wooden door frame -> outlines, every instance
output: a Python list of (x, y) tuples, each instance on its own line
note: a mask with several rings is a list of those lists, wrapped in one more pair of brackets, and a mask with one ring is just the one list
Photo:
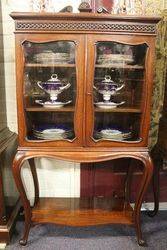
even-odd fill
[[(100, 147), (115, 147), (113, 146), (120, 147), (143, 147), (147, 146), (149, 129), (150, 127), (150, 106), (152, 94), (153, 76), (153, 71), (152, 66), (154, 58), (155, 51), (154, 38), (150, 36), (139, 36), (127, 35), (125, 38), (124, 34), (104, 35), (103, 36), (96, 34), (87, 36), (88, 49), (87, 51), (88, 55), (87, 55), (89, 63), (89, 69), (87, 69), (87, 83), (86, 96), (87, 94), (86, 103), (86, 112), (88, 119), (86, 119), (86, 138), (88, 138), (87, 142), (87, 146)], [(142, 106), (142, 113), (140, 129), (140, 133), (141, 141), (131, 142), (120, 142), (102, 141), (96, 142), (91, 139), (93, 133), (94, 121), (94, 115), (93, 92), (93, 83), (95, 67), (94, 68), (95, 62), (95, 46), (98, 41), (109, 41), (118, 42), (126, 44), (130, 44), (135, 45), (144, 44), (144, 43), (148, 45), (148, 50), (146, 56), (146, 74), (145, 72), (146, 77), (143, 92), (142, 101), (143, 99)]]
[[(52, 147), (56, 146), (63, 147), (68, 147), (81, 146), (83, 143), (83, 124), (82, 122), (84, 118), (83, 116), (84, 112), (83, 101), (84, 96), (83, 92), (84, 70), (84, 63), (83, 65), (84, 57), (84, 37), (78, 34), (77, 35), (73, 34), (37, 34), (39, 35), (33, 34), (29, 34), (25, 33), (23, 34), (17, 34), (16, 41), (16, 64), (19, 70), (16, 73), (17, 102), (18, 114), (18, 119), (19, 141), (19, 145), (24, 147), (25, 146), (36, 147), (38, 146), (43, 147), (48, 146)], [(76, 73), (77, 77), (76, 82), (78, 84), (77, 89), (77, 93), (76, 104), (74, 114), (74, 128), (76, 133), (76, 137), (73, 142), (63, 141), (40, 141), (36, 140), (32, 141), (25, 139), (27, 134), (26, 127), (26, 117), (24, 107), (24, 102), (22, 92), (23, 94), (24, 70), (24, 58), (23, 49), (22, 45), (25, 41), (36, 42), (36, 43), (60, 41), (74, 41), (77, 50), (76, 57)], [(80, 68), (80, 74), (78, 71)]]

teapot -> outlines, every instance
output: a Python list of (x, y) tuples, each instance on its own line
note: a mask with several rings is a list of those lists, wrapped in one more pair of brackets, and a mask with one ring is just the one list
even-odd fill
[(99, 93), (103, 95), (103, 100), (105, 101), (109, 101), (112, 95), (114, 95), (126, 85), (122, 84), (121, 86), (113, 81), (109, 75), (106, 75), (104, 79), (104, 80), (97, 84), (97, 88), (95, 85), (94, 87)]
[(47, 93), (50, 95), (51, 102), (52, 100), (53, 102), (57, 100), (58, 96), (58, 94), (59, 94), (64, 91), (64, 90), (69, 88), (72, 85), (69, 83), (68, 82), (65, 86), (64, 83), (59, 80), (57, 74), (52, 74), (50, 79), (45, 82), (37, 82), (37, 85)]

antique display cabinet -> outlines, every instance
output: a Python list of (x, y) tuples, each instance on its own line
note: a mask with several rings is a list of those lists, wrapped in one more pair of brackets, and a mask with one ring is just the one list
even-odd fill
[[(16, 52), (17, 100), (18, 106), (19, 145), (13, 165), (13, 172), (25, 211), (25, 229), (23, 237), (20, 241), (22, 245), (26, 244), (30, 228), (33, 222), (38, 223), (54, 223), (75, 226), (95, 225), (115, 223), (135, 225), (139, 244), (144, 246), (145, 242), (142, 237), (140, 221), (140, 212), (142, 200), (152, 175), (153, 167), (147, 146), (148, 135), (150, 123), (150, 107), (152, 91), (156, 25), (159, 18), (109, 15), (101, 15), (89, 13), (74, 14), (36, 13), (12, 13), (11, 17), (15, 20)], [(39, 198), (39, 186), (34, 161), (35, 157), (49, 157), (81, 163), (97, 162), (123, 158), (139, 160), (143, 165), (143, 174), (134, 209), (130, 206), (129, 197), (131, 167), (130, 165), (125, 188), (124, 198), (112, 197), (114, 201), (101, 199), (51, 198)], [(31, 207), (21, 179), (21, 168), (25, 160), (29, 161), (34, 181), (35, 193), (34, 205)]]

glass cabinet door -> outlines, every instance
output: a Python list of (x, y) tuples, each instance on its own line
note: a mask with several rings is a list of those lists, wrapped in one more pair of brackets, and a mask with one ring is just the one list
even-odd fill
[(25, 64), (24, 69), (24, 82), (23, 86), (24, 98), (25, 121), (26, 127), (26, 140), (31, 141), (64, 141), (73, 142), (77, 137), (75, 129), (75, 115), (76, 109), (77, 91), (76, 60), (76, 43), (73, 41), (68, 41), (64, 40), (47, 42), (32, 42), (28, 40), (22, 43)]
[[(92, 93), (92, 118), (91, 123), (93, 124), (91, 131), (89, 131), (92, 141), (97, 144), (103, 141), (113, 142), (136, 143), (142, 141), (142, 135), (143, 113), (145, 105), (145, 98), (146, 66), (146, 62), (148, 46), (146, 43), (131, 44), (129, 43), (113, 41), (96, 41), (92, 47), (94, 51), (94, 60), (92, 59), (93, 74), (92, 75), (91, 83), (88, 87), (88, 92)], [(89, 127), (91, 125), (88, 121)]]

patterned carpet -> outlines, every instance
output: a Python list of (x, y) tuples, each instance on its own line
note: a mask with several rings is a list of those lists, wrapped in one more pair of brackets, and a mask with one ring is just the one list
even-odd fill
[[(135, 230), (133, 227), (116, 225), (99, 226), (85, 227), (71, 227), (51, 225), (38, 225), (30, 229), (29, 239), (28, 243), (26, 247), (21, 247), (18, 242), (21, 236), (21, 232), (23, 231), (24, 222), (18, 222), (16, 226), (16, 231), (14, 236), (10, 245), (7, 246), (6, 250), (17, 250), (21, 249), (36, 250), (99, 250), (132, 250), (145, 249), (145, 248), (137, 246)], [(142, 216), (142, 229), (144, 237), (147, 241), (148, 246), (146, 249), (155, 250), (167, 250), (167, 211), (161, 211), (158, 215), (153, 218), (149, 218), (148, 216), (143, 213)]]

